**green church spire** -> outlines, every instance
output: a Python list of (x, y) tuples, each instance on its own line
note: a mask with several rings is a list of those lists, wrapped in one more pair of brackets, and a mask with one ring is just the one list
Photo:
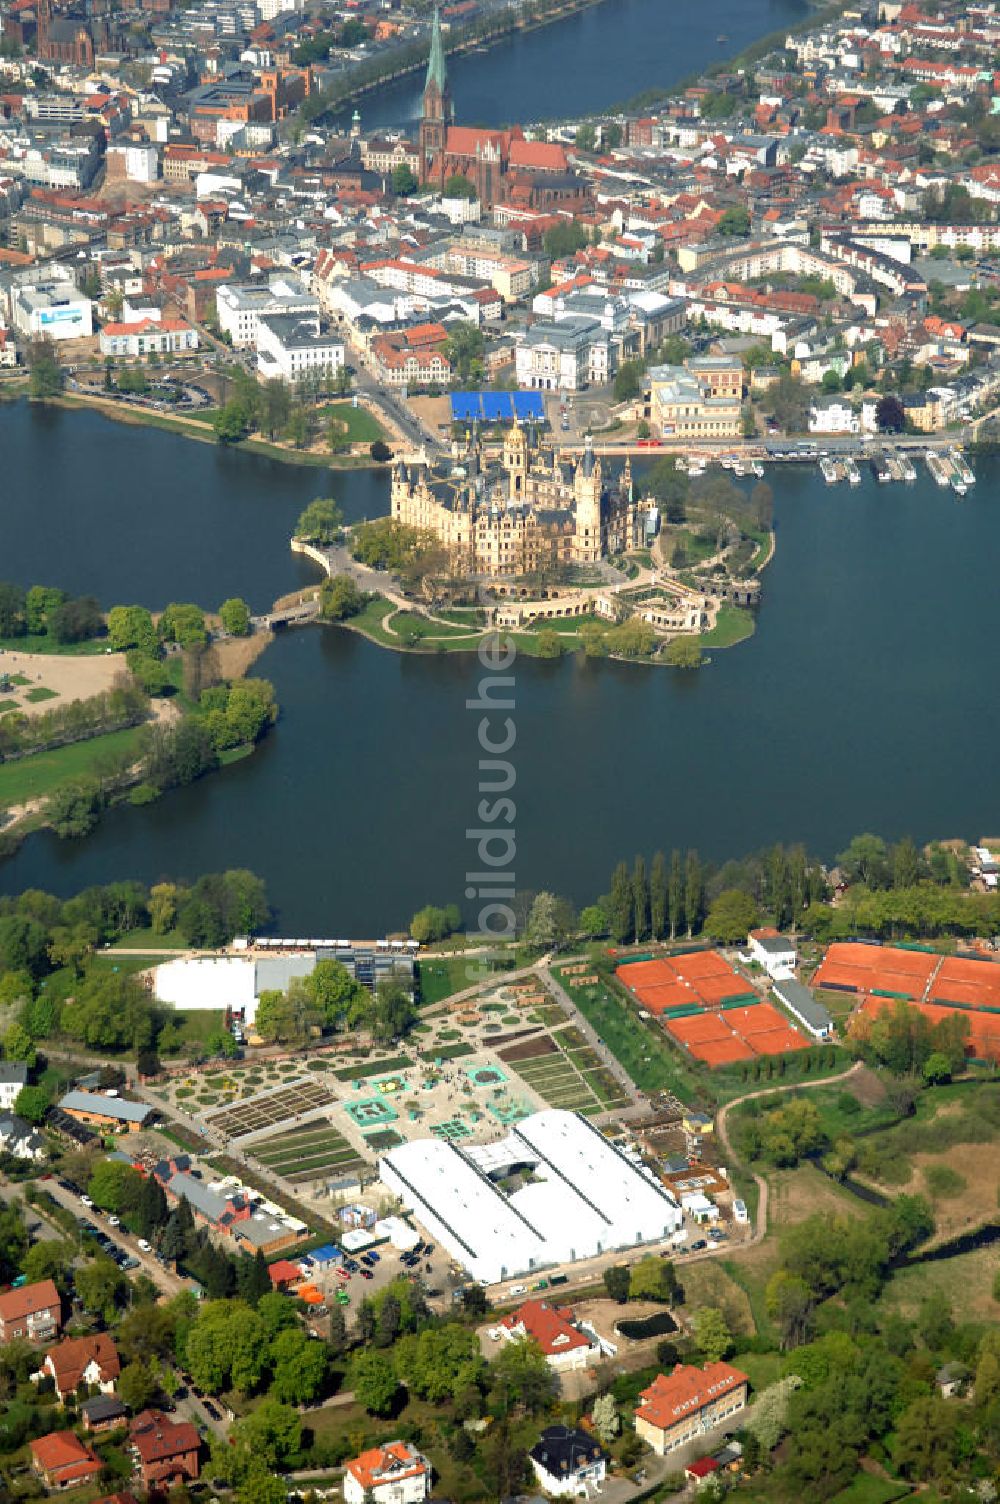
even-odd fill
[(446, 65), (440, 27), (440, 13), (436, 5), (433, 19), (430, 50), (425, 85), (425, 91), (433, 82), (443, 96), (446, 86)]

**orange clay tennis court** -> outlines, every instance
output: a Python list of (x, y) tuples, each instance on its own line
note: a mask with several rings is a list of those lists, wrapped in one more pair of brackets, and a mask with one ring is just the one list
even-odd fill
[(815, 987), (845, 991), (894, 993), (916, 1000), (922, 997), (940, 959), (937, 955), (888, 947), (848, 942), (836, 942), (830, 946), (813, 980)]
[(668, 1008), (684, 1005), (708, 1008), (729, 998), (744, 995), (752, 990), (749, 983), (737, 974), (724, 958), (715, 951), (701, 951), (661, 959), (624, 963), (616, 969), (616, 976), (641, 1006), (658, 1015)]
[[(1000, 1060), (1000, 1015), (964, 1009), (960, 1010), (944, 1005), (916, 1002), (907, 1005), (912, 1008), (916, 1008), (932, 1026), (958, 1015), (968, 1024), (968, 1033), (966, 1041), (967, 1053), (979, 1059)], [(885, 1009), (894, 1006), (892, 999), (868, 998), (861, 1005), (861, 1010), (874, 1018)]]
[(719, 1013), (708, 1012), (664, 1020), (666, 1031), (695, 1058), (712, 1067), (760, 1056), (773, 1055), (808, 1047), (809, 1042), (770, 1004), (762, 1003)]

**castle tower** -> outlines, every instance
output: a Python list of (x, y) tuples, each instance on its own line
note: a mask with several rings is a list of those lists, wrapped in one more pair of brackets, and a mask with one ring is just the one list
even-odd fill
[(585, 448), (574, 475), (575, 531), (573, 550), (574, 563), (594, 563), (602, 558), (602, 527), (601, 523), (602, 471), (600, 459), (594, 455), (591, 434), (585, 437)]
[(525, 497), (528, 465), (528, 443), (525, 431), (515, 415), (513, 422), (504, 439), (503, 456), (503, 466), (509, 477), (509, 494), (511, 500), (521, 500)]
[(453, 104), (447, 80), (445, 59), (440, 27), (439, 9), (435, 8), (432, 27), (431, 44), (423, 98), (423, 106), (419, 134), (420, 160), (420, 174), (422, 182), (432, 182), (443, 189), (445, 178), (445, 159), (448, 127), (453, 123)]

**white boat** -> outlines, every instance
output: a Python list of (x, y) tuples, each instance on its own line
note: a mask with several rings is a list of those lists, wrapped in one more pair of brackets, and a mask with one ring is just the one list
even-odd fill
[(928, 470), (938, 486), (942, 488), (947, 488), (951, 481), (951, 468), (942, 457), (933, 450), (928, 450), (926, 456), (926, 462)]
[(754, 476), (759, 479), (764, 477), (764, 469), (763, 465), (760, 461), (756, 460), (752, 463), (751, 469)]
[(967, 495), (968, 486), (956, 476), (952, 478), (951, 485), (954, 492), (960, 497)]
[(899, 457), (904, 481), (911, 482), (916, 481), (916, 470), (909, 456), (905, 455)]
[(819, 467), (823, 476), (824, 480), (827, 485), (834, 485), (838, 479), (837, 468), (834, 462), (829, 458), (825, 456), (819, 460)]
[(845, 461), (846, 472), (849, 483), (852, 487), (860, 486), (861, 482), (861, 475), (858, 467), (856, 463), (853, 459), (849, 458)]

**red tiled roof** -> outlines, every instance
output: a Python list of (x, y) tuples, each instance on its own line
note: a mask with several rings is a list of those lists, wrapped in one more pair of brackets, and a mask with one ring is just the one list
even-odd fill
[(96, 1362), (100, 1370), (101, 1381), (106, 1382), (115, 1380), (120, 1374), (120, 1360), (114, 1341), (108, 1333), (100, 1333), (75, 1339), (67, 1339), (50, 1349), (46, 1355), (46, 1365), (51, 1367), (58, 1391), (62, 1393), (74, 1391), (91, 1362)]
[(370, 1489), (387, 1480), (387, 1474), (394, 1483), (406, 1478), (420, 1476), (426, 1472), (426, 1466), (423, 1460), (407, 1442), (391, 1442), (363, 1453), (358, 1457), (346, 1463), (346, 1468), (364, 1490)]
[(678, 1364), (670, 1376), (659, 1375), (649, 1387), (640, 1393), (637, 1414), (656, 1428), (667, 1430), (685, 1418), (747, 1382), (747, 1376), (729, 1365), (721, 1362), (707, 1365), (702, 1369), (689, 1365)]
[(0, 1296), (0, 1321), (7, 1323), (50, 1308), (61, 1309), (61, 1301), (57, 1288), (50, 1278), (12, 1290)]
[(173, 1422), (160, 1411), (149, 1409), (136, 1416), (129, 1427), (129, 1438), (144, 1464), (159, 1461), (189, 1452), (197, 1452), (199, 1445), (198, 1433), (194, 1425), (189, 1422)]
[(530, 1300), (523, 1303), (517, 1310), (502, 1321), (501, 1325), (510, 1331), (521, 1327), (527, 1336), (536, 1340), (546, 1357), (591, 1346), (591, 1339), (572, 1326), (572, 1310), (567, 1307), (554, 1307), (542, 1300)]
[(77, 1477), (81, 1478), (100, 1471), (102, 1464), (91, 1449), (83, 1444), (71, 1430), (50, 1433), (29, 1443), (34, 1460), (46, 1473), (58, 1473), (62, 1482)]

